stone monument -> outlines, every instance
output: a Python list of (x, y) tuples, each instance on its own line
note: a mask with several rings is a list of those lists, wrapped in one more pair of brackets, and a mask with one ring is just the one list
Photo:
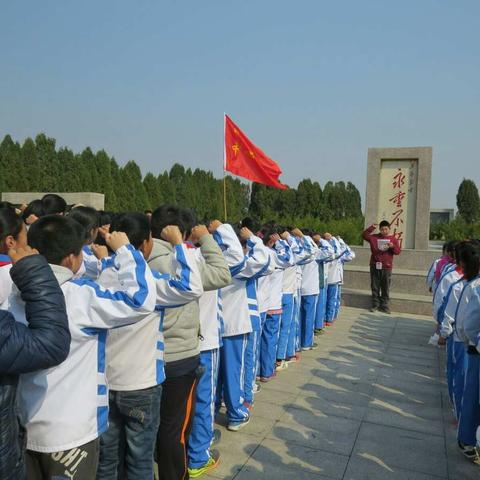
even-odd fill
[[(429, 250), (430, 205), (432, 154), (432, 147), (411, 147), (406, 148), (369, 148), (368, 153), (368, 161), (365, 218), (367, 226), (385, 219), (391, 223), (392, 231), (397, 237), (402, 246), (402, 252), (394, 261), (390, 298), (392, 311), (397, 312), (414, 314), (431, 315), (432, 309), (431, 295), (427, 290), (425, 280), (426, 273), (432, 263), (440, 255), (438, 250)], [(353, 248), (356, 254), (356, 261), (345, 264), (344, 283), (342, 297), (345, 305), (364, 308), (371, 307), (370, 274), (370, 248), (367, 244)]]
[(365, 220), (367, 226), (385, 219), (391, 223), (392, 233), (396, 235), (403, 249), (428, 250), (429, 246), (431, 176), (432, 164), (432, 147), (403, 147), (401, 148), (368, 148), (368, 159)]
[[(91, 192), (63, 192), (57, 194), (62, 196), (69, 205), (80, 204), (92, 207), (98, 210), (103, 210), (105, 201), (104, 194)], [(42, 198), (47, 192), (4, 192), (2, 194), (2, 200), (10, 202), (16, 205), (27, 204), (33, 200)], [(55, 192), (48, 192), (49, 193), (57, 193)]]

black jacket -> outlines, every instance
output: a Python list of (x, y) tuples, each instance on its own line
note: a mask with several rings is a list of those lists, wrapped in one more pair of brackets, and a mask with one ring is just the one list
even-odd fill
[(24, 477), (23, 454), (23, 433), (18, 424), (15, 407), (16, 390), (19, 374), (52, 367), (64, 361), (69, 353), (70, 335), (63, 292), (45, 258), (39, 255), (34, 255), (23, 258), (11, 268), (10, 274), (21, 293), (21, 297), (25, 303), (25, 310), (28, 326), (17, 322), (9, 312), (0, 311), (0, 479), (20, 479)]

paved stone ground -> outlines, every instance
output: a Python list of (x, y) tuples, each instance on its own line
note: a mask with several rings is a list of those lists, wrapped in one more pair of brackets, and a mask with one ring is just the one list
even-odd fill
[(251, 479), (325, 480), (334, 479), (357, 480), (430, 480), (438, 479), (467, 480), (480, 478), (480, 468), (468, 463), (457, 450), (453, 420), (447, 398), (443, 372), (444, 352), (426, 343), (434, 327), (433, 321), (427, 317), (373, 314), (353, 308), (343, 308), (340, 319), (319, 339), (320, 349), (303, 354), (301, 362), (280, 373), (275, 380), (263, 385), (257, 397), (250, 424), (238, 433), (229, 432), (222, 426), (222, 439), (218, 447), (221, 453), (221, 464), (208, 478), (244, 480)]

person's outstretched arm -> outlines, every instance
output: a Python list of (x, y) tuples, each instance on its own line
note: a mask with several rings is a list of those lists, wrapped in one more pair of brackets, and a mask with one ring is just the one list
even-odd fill
[(21, 297), (25, 304), (25, 313), (28, 326), (16, 321), (11, 313), (2, 310), (0, 318), (0, 374), (19, 374), (49, 368), (59, 364), (65, 360), (69, 352), (71, 338), (63, 293), (50, 267), (44, 257), (29, 249), (27, 251), (11, 252), (14, 264), (10, 272), (12, 279), (21, 293)]

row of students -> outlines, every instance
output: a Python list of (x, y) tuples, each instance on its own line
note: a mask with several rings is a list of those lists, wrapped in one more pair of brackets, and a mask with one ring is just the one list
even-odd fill
[(480, 342), (480, 241), (472, 240), (460, 242), (449, 242), (444, 245), (443, 256), (432, 264), (427, 277), (427, 283), (433, 295), (433, 313), (438, 325), (437, 331), (439, 345), (446, 345), (446, 381), (453, 414), (458, 425), (457, 433), (458, 447), (466, 458), (476, 464), (480, 465)]
[[(136, 213), (117, 215), (105, 222), (99, 222), (98, 212), (88, 207), (76, 207), (66, 217), (63, 198), (52, 196), (57, 211), (47, 213), (39, 207), (34, 218), (17, 216), (11, 208), (0, 209), (1, 243), (0, 290), (4, 309), (11, 311), (20, 325), (29, 323), (29, 306), (20, 290), (12, 286), (9, 273), (11, 259), (6, 253), (34, 247), (47, 259), (64, 295), (71, 339), (68, 357), (59, 365), (21, 375), (18, 391), (20, 420), (27, 432), (27, 478), (51, 479), (62, 476), (78, 478), (153, 478), (153, 457), (157, 462), (160, 479), (195, 478), (217, 466), (219, 454), (209, 448), (217, 436), (213, 427), (216, 412), (225, 403), (229, 431), (237, 431), (249, 422), (255, 394), (260, 388), (256, 380), (269, 381), (291, 361), (297, 360), (300, 351), (315, 348), (313, 337), (338, 316), (343, 265), (355, 255), (343, 241), (329, 235), (306, 235), (298, 229), (279, 229), (270, 224), (260, 229), (248, 218), (239, 229), (215, 220), (207, 226), (197, 225), (191, 212), (172, 206), (159, 207), (150, 217)], [(23, 463), (20, 455), (10, 478), (22, 478)], [(12, 460), (0, 454), (0, 466)]]

